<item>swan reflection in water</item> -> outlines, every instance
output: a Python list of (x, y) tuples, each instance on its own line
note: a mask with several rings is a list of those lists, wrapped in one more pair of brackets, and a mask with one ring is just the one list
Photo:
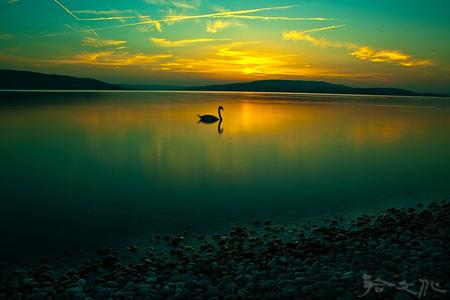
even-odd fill
[(221, 128), (221, 126), (223, 119), (221, 113), (221, 111), (225, 111), (224, 110), (222, 106), (219, 106), (218, 109), (218, 116), (220, 117), (217, 117), (213, 115), (196, 115), (200, 118), (198, 122), (197, 123), (211, 124), (216, 122), (219, 121), (218, 126), (218, 133), (221, 134), (223, 133), (223, 128)]

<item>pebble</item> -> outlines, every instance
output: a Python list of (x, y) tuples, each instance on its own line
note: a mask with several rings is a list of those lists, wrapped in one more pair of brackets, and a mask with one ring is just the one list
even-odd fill
[(387, 260), (382, 262), (382, 266), (388, 270), (395, 273), (400, 273), (401, 271), (399, 266), (395, 263), (389, 260)]
[(312, 293), (314, 291), (314, 287), (311, 285), (304, 285), (302, 288), (302, 290), (303, 294), (308, 295)]

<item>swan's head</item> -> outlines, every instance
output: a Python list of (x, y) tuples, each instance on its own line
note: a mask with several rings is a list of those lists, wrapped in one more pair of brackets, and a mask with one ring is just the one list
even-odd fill
[(219, 106), (218, 110), (219, 108), (219, 112), (220, 110), (224, 111), (224, 108), (221, 106)]

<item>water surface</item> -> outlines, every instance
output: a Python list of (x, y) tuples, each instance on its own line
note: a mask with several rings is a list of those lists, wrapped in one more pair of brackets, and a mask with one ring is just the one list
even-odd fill
[[(115, 243), (119, 244), (156, 232), (207, 231), (234, 222), (246, 223), (256, 219), (270, 219), (281, 222), (290, 222), (316, 216), (335, 214), (348, 209), (357, 211), (389, 204), (396, 198), (412, 199), (417, 195), (434, 193), (447, 194), (450, 188), (450, 102), (448, 98), (394, 97), (257, 93), (99, 92), (2, 92), (0, 103), (0, 182), (1, 194), (0, 207), (1, 253), (43, 253), (62, 248), (89, 249)], [(198, 124), (196, 114), (216, 113), (220, 104), (225, 108), (220, 130), (216, 125)]]

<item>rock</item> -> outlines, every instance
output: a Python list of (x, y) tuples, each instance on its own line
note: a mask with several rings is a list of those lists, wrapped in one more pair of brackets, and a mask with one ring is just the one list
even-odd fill
[(132, 282), (128, 282), (125, 286), (124, 289), (128, 291), (133, 291), (137, 289), (137, 285), (136, 283), (131, 281)]
[(86, 285), (86, 280), (82, 278), (78, 280), (77, 285), (78, 286), (82, 288), (84, 288)]
[(343, 294), (342, 299), (343, 300), (351, 300), (356, 299), (358, 298), (349, 291), (347, 291)]
[(73, 298), (73, 300), (85, 300), (86, 298), (84, 294), (80, 293), (78, 294), (76, 294)]
[(170, 287), (167, 285), (165, 285), (161, 290), (161, 294), (166, 296), (170, 294)]
[(350, 277), (354, 276), (354, 272), (353, 271), (349, 271), (344, 273), (343, 272), (343, 277)]
[(34, 299), (37, 300), (45, 300), (48, 296), (49, 295), (45, 292), (41, 292), (43, 291), (39, 292), (35, 295)]
[(157, 277), (155, 276), (149, 276), (151, 277), (147, 277), (145, 281), (147, 283), (152, 283), (157, 282)]
[(285, 286), (281, 291), (282, 297), (285, 299), (290, 299), (296, 296), (297, 292), (296, 288), (293, 286)]
[(26, 286), (31, 286), (33, 283), (33, 279), (28, 277), (26, 279), (25, 277), (22, 281), (22, 283)]
[(95, 298), (98, 299), (108, 299), (108, 298), (113, 296), (113, 290), (110, 288), (103, 287), (99, 289), (98, 290), (97, 294)]
[(83, 287), (77, 286), (69, 288), (66, 291), (66, 293), (73, 295), (78, 294), (82, 294), (83, 292)]
[(137, 252), (139, 249), (137, 245), (131, 245), (127, 247), (127, 250), (135, 252)]
[(314, 288), (317, 290), (326, 290), (328, 288), (329, 284), (329, 282), (327, 281), (316, 281), (314, 284)]
[(394, 273), (400, 273), (401, 271), (400, 267), (395, 263), (391, 261), (387, 260), (382, 262), (382, 267)]
[[(312, 276), (312, 279), (315, 281), (325, 281), (329, 279), (330, 277), (330, 275), (324, 272), (322, 272)], [(347, 276), (345, 275), (346, 273), (345, 274), (344, 272), (344, 276)], [(353, 276), (351, 275), (346, 275), (349, 276)], [(348, 273), (350, 272), (346, 272)]]
[(303, 294), (308, 295), (312, 293), (314, 291), (314, 287), (311, 285), (304, 285), (302, 288), (302, 290)]
[(103, 267), (108, 268), (112, 268), (116, 266), (118, 262), (118, 260), (116, 256), (112, 255), (107, 255), (102, 258), (102, 263)]
[(175, 247), (179, 246), (179, 244), (183, 241), (184, 241), (185, 238), (183, 236), (179, 236), (177, 237), (173, 237), (170, 241), (171, 245)]
[(303, 284), (307, 281), (306, 280), (304, 277), (299, 276), (298, 278), (297, 276), (294, 280), (295, 284), (300, 285), (298, 284)]
[(430, 258), (436, 262), (439, 262), (442, 258), (444, 256), (441, 252), (437, 251), (433, 253), (432, 253), (430, 257), (432, 257)]
[(119, 284), (117, 282), (113, 281), (108, 281), (107, 280), (106, 285), (108, 288), (113, 288), (113, 289), (118, 287)]
[(215, 272), (216, 271), (218, 270), (219, 265), (218, 263), (214, 261), (215, 262), (212, 262), (210, 266), (211, 266), (211, 271)]
[(216, 286), (211, 286), (207, 289), (206, 296), (211, 297), (216, 297), (218, 298), (219, 291)]

